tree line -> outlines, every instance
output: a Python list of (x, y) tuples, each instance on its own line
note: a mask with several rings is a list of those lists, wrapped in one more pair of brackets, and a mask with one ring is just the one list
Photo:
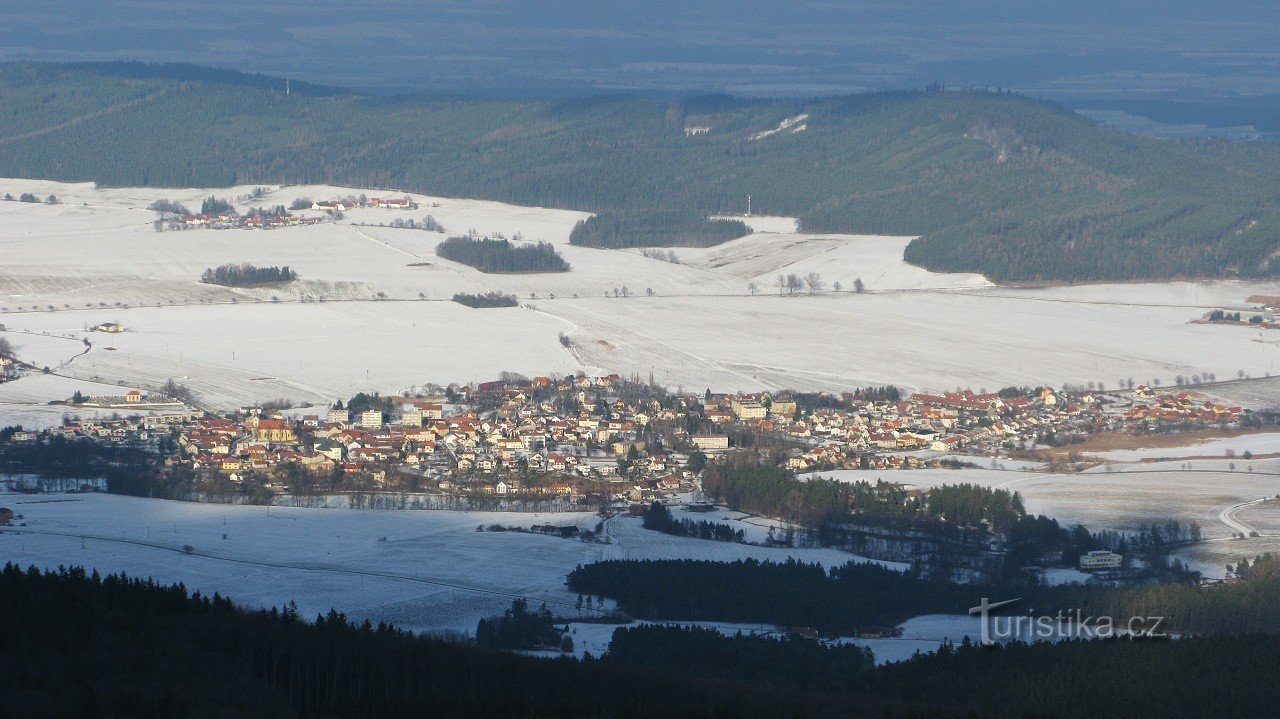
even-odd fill
[(451, 297), (453, 301), (471, 308), (485, 308), (516, 307), (519, 303), (516, 296), (495, 291), (486, 293), (457, 293)]

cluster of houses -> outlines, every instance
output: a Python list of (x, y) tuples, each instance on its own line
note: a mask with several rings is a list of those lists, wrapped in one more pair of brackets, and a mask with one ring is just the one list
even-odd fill
[(419, 208), (419, 204), (407, 196), (395, 198), (362, 197), (314, 201), (309, 206), (294, 204), (295, 209), (307, 209), (328, 213), (327, 215), (304, 215), (284, 210), (282, 205), (275, 211), (251, 211), (241, 215), (235, 212), (173, 215), (158, 218), (159, 228), (167, 230), (205, 228), (218, 229), (269, 229), (318, 224), (330, 220), (333, 213), (344, 212), (357, 207), (372, 207), (396, 210), (413, 210)]
[(765, 428), (775, 429), (810, 446), (790, 453), (786, 464), (797, 471), (823, 471), (837, 469), (891, 469), (924, 467), (939, 457), (993, 457), (1064, 437), (1083, 437), (1098, 431), (1158, 431), (1166, 426), (1235, 424), (1241, 418), (1242, 408), (1224, 406), (1188, 392), (1159, 394), (1142, 385), (1133, 394), (1135, 401), (1125, 404), (1106, 394), (1090, 392), (1058, 392), (1047, 388), (1025, 395), (1003, 396), (997, 393), (951, 392), (940, 394), (914, 394), (905, 399), (886, 401), (847, 399), (847, 407), (818, 410), (784, 424), (769, 426), (769, 420), (760, 420)]
[(86, 396), (77, 392), (66, 404), (79, 408), (93, 408), (149, 410), (185, 410), (186, 406), (183, 402), (159, 393), (147, 393), (137, 389), (132, 389), (119, 396), (102, 395)]
[(10, 357), (4, 355), (0, 355), (0, 383), (9, 381), (16, 378), (18, 373), (18, 368), (14, 360)]
[(1124, 410), (1122, 415), (1125, 420), (1153, 425), (1164, 423), (1183, 423), (1187, 422), (1213, 424), (1238, 422), (1243, 411), (1242, 407), (1219, 404), (1187, 391), (1162, 392), (1141, 384), (1134, 392), (1135, 401), (1132, 406)]
[(420, 205), (408, 196), (397, 198), (381, 198), (377, 197), (367, 198), (363, 196), (356, 198), (351, 197), (343, 199), (314, 201), (310, 209), (328, 212), (346, 211), (359, 207), (365, 206), (385, 209), (400, 210), (416, 210)]
[[(640, 501), (692, 489), (705, 460), (745, 442), (781, 455), (780, 462), (799, 472), (839, 469), (893, 469), (943, 465), (959, 456), (995, 456), (1010, 449), (1029, 446), (1056, 435), (1178, 424), (1220, 425), (1239, 421), (1242, 412), (1185, 392), (1160, 394), (1144, 386), (1127, 395), (1041, 390), (1010, 395), (967, 391), (900, 396), (753, 394), (674, 394), (612, 376), (538, 377), (468, 385), (416, 396), (357, 396), (347, 406), (337, 403), (325, 413), (284, 416), (252, 407), (224, 416), (168, 410), (134, 418), (70, 421), (48, 432), (70, 437), (142, 445), (164, 455), (167, 467), (189, 469), (194, 477), (288, 493), (322, 486), (326, 491), (407, 491), (467, 495), (595, 497)], [(137, 404), (147, 399), (136, 391), (126, 396)]]
[[(52, 432), (72, 437), (143, 444), (165, 453), (168, 468), (184, 467), (212, 479), (260, 483), (273, 490), (287, 492), (298, 474), (279, 471), (291, 465), (322, 481), (325, 488), (529, 496), (550, 495), (574, 499), (603, 495), (638, 500), (692, 488), (693, 473), (684, 468), (689, 455), (644, 438), (640, 429), (650, 421), (650, 413), (615, 398), (600, 403), (598, 395), (620, 379), (613, 377), (554, 381), (536, 377), (523, 388), (502, 383), (485, 383), (440, 395), (376, 398), (376, 402), (328, 409), (327, 413), (286, 418), (250, 408), (226, 417), (164, 412), (143, 417), (66, 423)], [(708, 443), (681, 432), (681, 447), (705, 446), (710, 451), (729, 448), (725, 436)], [(471, 402), (482, 395), (492, 406), (481, 412)], [(535, 387), (545, 398), (532, 398)]]
[(156, 220), (166, 224), (165, 229), (195, 229), (200, 228), (223, 229), (270, 229), (317, 224), (327, 221), (324, 216), (304, 216), (287, 213), (261, 213), (237, 214), (233, 213), (219, 214), (179, 215), (172, 218)]

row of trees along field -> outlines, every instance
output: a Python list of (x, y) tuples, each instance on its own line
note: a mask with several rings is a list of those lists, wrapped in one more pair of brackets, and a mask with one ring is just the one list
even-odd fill
[(457, 293), (452, 297), (453, 301), (471, 308), (485, 308), (516, 307), (519, 303), (516, 296), (499, 292), (491, 292), (487, 293)]
[(226, 264), (213, 268), (207, 268), (201, 276), (201, 282), (226, 286), (247, 287), (292, 281), (298, 278), (297, 273), (287, 266), (258, 267), (250, 264)]
[(866, 629), (892, 626), (910, 617), (935, 613), (964, 613), (981, 597), (1022, 597), (1022, 609), (1033, 607), (1044, 616), (1076, 608), (1093, 617), (1110, 617), (1121, 623), (1133, 616), (1164, 616), (1166, 630), (1195, 634), (1280, 633), (1280, 562), (1265, 554), (1251, 565), (1245, 560), (1237, 568), (1238, 584), (1202, 586), (1190, 574), (1185, 582), (1116, 587), (1088, 585), (1042, 585), (1023, 580), (968, 584), (927, 578), (916, 568), (900, 572), (871, 562), (852, 562), (828, 571), (818, 564), (748, 560), (720, 562), (696, 560), (611, 560), (580, 566), (568, 575), (570, 590), (613, 598), (629, 615), (650, 620), (719, 621), (810, 627), (828, 634), (852, 634)]
[(486, 273), (557, 272), (569, 272), (570, 266), (555, 250), (552, 244), (545, 242), (517, 244), (504, 239), (479, 238), (463, 236), (454, 236), (437, 245), (436, 254), (442, 258), (468, 265)]
[[(1280, 241), (1280, 213), (1270, 188), (1280, 185), (1280, 146), (1273, 142), (1163, 141), (1110, 130), (1058, 106), (1006, 93), (929, 89), (825, 99), (647, 98), (614, 96), (570, 99), (383, 98), (336, 91), (285, 94), (264, 78), (191, 67), (12, 63), (0, 66), (7, 139), (0, 147), (0, 176), (97, 181), (102, 184), (205, 187), (250, 183), (325, 183), (359, 187), (385, 187), (605, 213), (622, 212), (613, 231), (593, 233), (586, 223), (579, 237), (622, 245), (636, 240), (625, 216), (657, 207), (689, 218), (685, 230), (654, 228), (652, 242), (704, 242), (708, 215), (741, 213), (749, 193), (757, 212), (798, 217), (804, 232), (854, 232), (920, 236), (908, 246), (907, 260), (937, 270), (980, 272), (999, 280), (1113, 280), (1191, 276), (1276, 276), (1280, 268), (1271, 258)], [(753, 139), (757, 133), (801, 112), (809, 114), (806, 132)], [(710, 131), (686, 137), (685, 121), (695, 115)], [(211, 135), (224, 142), (221, 153), (204, 151)], [(88, 114), (101, 107), (121, 107), (117, 112)]]

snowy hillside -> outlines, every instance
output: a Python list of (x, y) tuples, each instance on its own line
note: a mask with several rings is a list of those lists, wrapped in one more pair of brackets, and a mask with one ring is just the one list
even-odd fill
[[(61, 204), (0, 202), (0, 314), (21, 360), (81, 381), (154, 388), (173, 376), (191, 387), (206, 406), (226, 408), (281, 397), (302, 403), (323, 402), (361, 390), (397, 391), (413, 384), (484, 381), (504, 370), (533, 374), (582, 372), (650, 375), (671, 386), (739, 390), (778, 388), (841, 390), (870, 383), (936, 389), (1034, 384), (1139, 381), (1210, 372), (1222, 377), (1280, 371), (1280, 340), (1247, 328), (1188, 323), (1211, 308), (1242, 306), (1251, 294), (1280, 294), (1276, 283), (1220, 281), (1025, 289), (995, 286), (977, 275), (931, 273), (901, 260), (907, 238), (764, 231), (710, 249), (675, 248), (678, 263), (647, 257), (637, 250), (605, 250), (570, 246), (567, 235), (585, 213), (411, 194), (419, 209), (352, 208), (337, 222), (277, 229), (154, 231), (149, 204), (163, 198), (194, 207), (210, 195), (228, 199), (240, 209), (359, 195), (401, 197), (407, 193), (322, 186), (272, 187), (250, 199), (251, 187), (211, 189), (99, 188), (92, 185), (0, 178), (0, 191), (59, 197)], [(573, 269), (551, 274), (488, 274), (436, 257), (434, 248), (445, 236), (472, 231), (554, 243)], [(199, 283), (203, 269), (229, 262), (290, 266), (301, 275), (297, 282), (258, 288), (230, 288)], [(524, 308), (471, 310), (448, 301), (456, 292), (515, 293)], [(0, 422), (49, 412), (36, 406), (64, 395), (23, 390), (30, 403), (0, 404)], [(779, 294), (778, 275), (818, 277), (821, 291)], [(377, 226), (431, 215), (447, 232)], [(110, 335), (85, 331), (100, 322), (120, 322), (127, 331)], [(787, 217), (769, 230), (794, 230)]]

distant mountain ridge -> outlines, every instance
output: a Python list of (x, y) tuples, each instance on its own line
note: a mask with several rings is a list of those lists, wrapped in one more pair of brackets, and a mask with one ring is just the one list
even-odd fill
[(381, 97), (293, 82), (286, 96), (284, 79), (186, 65), (9, 63), (0, 65), (0, 175), (124, 185), (213, 186), (247, 183), (321, 183), (386, 188), (594, 211), (672, 211), (698, 215), (742, 212), (749, 194), (756, 213), (799, 216), (803, 231), (921, 235), (907, 249), (907, 260), (933, 270), (979, 272), (999, 281), (1152, 279), (1178, 277), (1277, 276), (1280, 266), (1270, 258), (1280, 245), (1280, 143), (1170, 142), (1109, 131), (1059, 106), (1004, 93), (931, 89), (816, 100), (749, 100), (719, 97), (666, 100), (625, 96), (537, 100)]

